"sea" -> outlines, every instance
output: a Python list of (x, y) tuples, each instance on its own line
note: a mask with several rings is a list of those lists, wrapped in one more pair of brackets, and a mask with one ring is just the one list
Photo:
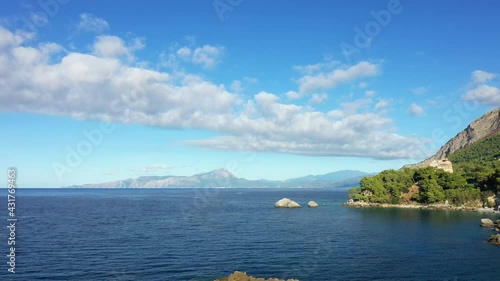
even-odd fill
[[(499, 215), (457, 211), (435, 211), (408, 209), (349, 208), (341, 205), (347, 198), (347, 191), (330, 189), (236, 189), (210, 188), (188, 189), (41, 189), (18, 188), (16, 194), (15, 273), (8, 272), (9, 262), (7, 190), (1, 188), (0, 201), (6, 207), (1, 210), (1, 229), (0, 249), (3, 261), (0, 270), (0, 280), (116, 280), (211, 281), (239, 270), (257, 277), (295, 278), (303, 281), (364, 280), (500, 280), (500, 247), (488, 244), (486, 240), (494, 232), (479, 226), (480, 218), (500, 219)], [(285, 196), (304, 206), (299, 209), (278, 209), (273, 204)], [(318, 202), (319, 208), (308, 208), (306, 203), (311, 200)]]

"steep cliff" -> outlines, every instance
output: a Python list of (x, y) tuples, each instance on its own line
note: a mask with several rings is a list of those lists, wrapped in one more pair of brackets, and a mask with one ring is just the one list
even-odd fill
[(472, 144), (485, 138), (496, 134), (500, 132), (500, 108), (497, 108), (485, 114), (473, 122), (466, 128), (460, 132), (453, 138), (448, 141), (445, 145), (443, 145), (437, 153), (431, 157), (419, 163), (415, 164), (406, 165), (405, 168), (414, 168), (425, 167), (444, 159), (457, 150), (467, 147)]

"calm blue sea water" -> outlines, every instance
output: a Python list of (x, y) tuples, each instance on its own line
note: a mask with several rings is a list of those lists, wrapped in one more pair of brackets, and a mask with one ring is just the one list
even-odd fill
[[(347, 196), (346, 192), (322, 190), (198, 189), (117, 189), (84, 190), (80, 189), (17, 189), (17, 262), (15, 275), (7, 273), (7, 229), (2, 227), (0, 246), (4, 258), (0, 280), (213, 280), (239, 269), (255, 276), (288, 278), (295, 277), (303, 281), (314, 280), (500, 280), (500, 248), (484, 243), (491, 231), (478, 227), (479, 220), (483, 215), (475, 213), (389, 209), (354, 209), (340, 206)], [(315, 209), (275, 209), (274, 202), (286, 196), (304, 205), (311, 199), (326, 205)], [(5, 206), (1, 212), (2, 224), (7, 225), (6, 190), (2, 188), (0, 200)], [(495, 215), (484, 215), (496, 219)]]

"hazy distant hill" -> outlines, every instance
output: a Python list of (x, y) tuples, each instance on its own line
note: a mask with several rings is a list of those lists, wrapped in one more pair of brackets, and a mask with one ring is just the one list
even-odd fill
[(319, 181), (326, 181), (337, 182), (358, 177), (363, 176), (369, 175), (370, 174), (365, 172), (354, 170), (341, 170), (343, 171), (338, 171), (329, 173), (322, 175), (310, 175), (302, 177), (294, 178), (286, 180), (286, 182), (290, 182)]
[(205, 187), (256, 188), (295, 188), (299, 187), (306, 188), (331, 187), (348, 187), (357, 186), (361, 178), (369, 174), (364, 172), (347, 170), (330, 173), (323, 175), (313, 175), (281, 181), (261, 180), (247, 180), (242, 178), (238, 178), (225, 169), (219, 169), (207, 173), (203, 173), (190, 176), (146, 176), (133, 179), (128, 179), (102, 183), (70, 186), (72, 188), (166, 188), (173, 187), (182, 188)]
[(320, 175), (310, 175), (302, 177), (294, 178), (283, 181), (282, 186), (285, 187), (297, 187), (301, 186), (308, 187), (351, 187), (359, 185), (359, 182), (363, 177), (371, 175), (371, 174), (365, 172), (354, 170), (344, 170)]

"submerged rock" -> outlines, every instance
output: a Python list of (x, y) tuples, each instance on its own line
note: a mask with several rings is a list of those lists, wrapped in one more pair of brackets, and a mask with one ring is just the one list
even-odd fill
[(283, 198), (275, 203), (275, 207), (278, 208), (301, 208), (301, 206), (296, 202), (287, 198)]
[(314, 201), (309, 201), (308, 203), (308, 207), (313, 208), (314, 208), (319, 206), (318, 203), (317, 203)]
[(488, 238), (488, 243), (500, 246), (500, 234), (495, 234), (497, 235), (491, 235), (489, 239)]
[(246, 273), (237, 271), (227, 277), (217, 279), (214, 281), (300, 281), (296, 279), (286, 279), (288, 280), (273, 278), (266, 279), (264, 278), (257, 278), (252, 276), (248, 276)]
[(492, 220), (487, 218), (483, 218), (482, 220), (481, 218), (481, 226), (483, 227), (492, 228), (496, 225), (495, 224)]

